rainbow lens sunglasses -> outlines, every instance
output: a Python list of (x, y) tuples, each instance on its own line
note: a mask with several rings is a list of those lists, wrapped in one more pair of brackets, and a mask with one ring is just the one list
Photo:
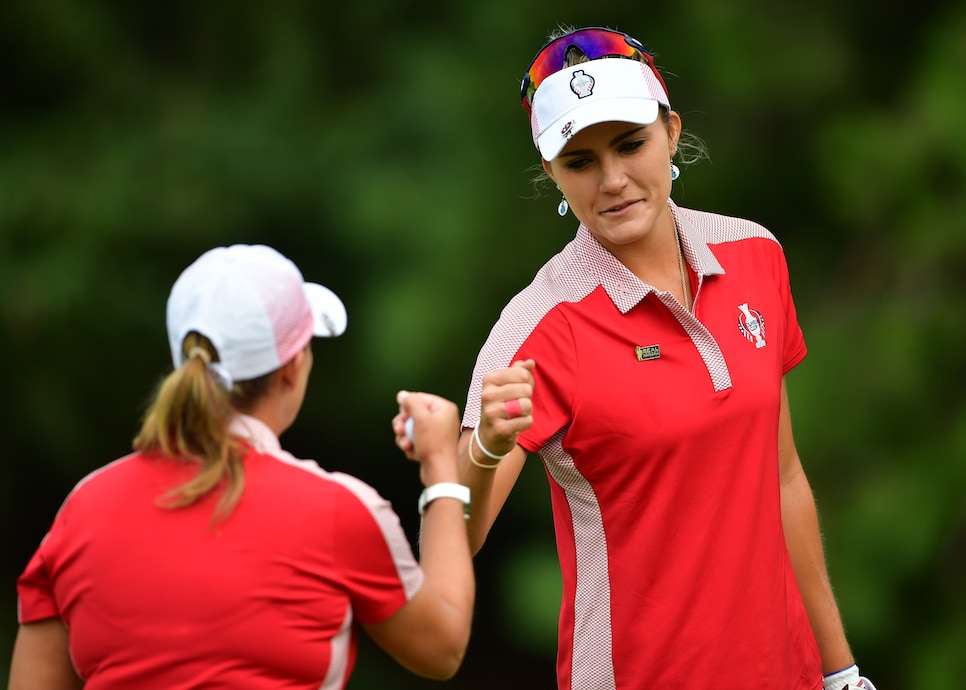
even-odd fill
[(638, 53), (643, 56), (667, 93), (667, 89), (661, 76), (654, 64), (652, 55), (641, 42), (630, 36), (621, 32), (601, 27), (588, 27), (566, 34), (550, 41), (539, 50), (524, 76), (521, 85), (521, 97), (523, 106), (529, 115), (531, 111), (532, 96), (544, 79), (563, 68), (567, 51), (570, 46), (576, 46), (591, 60), (611, 56), (635, 58)]

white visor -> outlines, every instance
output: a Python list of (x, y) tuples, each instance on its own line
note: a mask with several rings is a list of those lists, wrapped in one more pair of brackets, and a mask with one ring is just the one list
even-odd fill
[(617, 121), (648, 125), (657, 119), (660, 105), (670, 108), (667, 95), (659, 80), (647, 64), (635, 60), (619, 58), (601, 58), (562, 69), (546, 78), (538, 87), (532, 99), (531, 124), (534, 143), (544, 159), (550, 161), (557, 157), (571, 137), (586, 127), (603, 122)]

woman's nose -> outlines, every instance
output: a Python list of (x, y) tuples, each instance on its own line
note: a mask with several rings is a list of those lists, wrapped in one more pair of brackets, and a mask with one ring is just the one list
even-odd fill
[(608, 192), (618, 191), (624, 187), (627, 181), (627, 177), (624, 165), (615, 157), (608, 156), (601, 160), (601, 189)]

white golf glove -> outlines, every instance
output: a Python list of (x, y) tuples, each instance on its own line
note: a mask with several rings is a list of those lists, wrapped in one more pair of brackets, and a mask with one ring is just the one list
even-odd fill
[(824, 690), (850, 690), (854, 689), (867, 690), (877, 690), (869, 679), (859, 675), (859, 670), (857, 665), (854, 664), (849, 667), (831, 674), (824, 676)]

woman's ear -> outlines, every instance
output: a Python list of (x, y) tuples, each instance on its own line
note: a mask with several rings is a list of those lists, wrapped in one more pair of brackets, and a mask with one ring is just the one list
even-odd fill
[(545, 172), (551, 180), (555, 182), (550, 161), (542, 159), (543, 168)]
[(677, 148), (677, 144), (682, 131), (682, 121), (679, 115), (676, 111), (671, 110), (668, 114), (667, 126), (671, 153), (675, 152)]
[(278, 370), (278, 379), (280, 384), (285, 388), (291, 388), (297, 385), (300, 371), (305, 362), (306, 355), (304, 349), (299, 351), (296, 355)]

